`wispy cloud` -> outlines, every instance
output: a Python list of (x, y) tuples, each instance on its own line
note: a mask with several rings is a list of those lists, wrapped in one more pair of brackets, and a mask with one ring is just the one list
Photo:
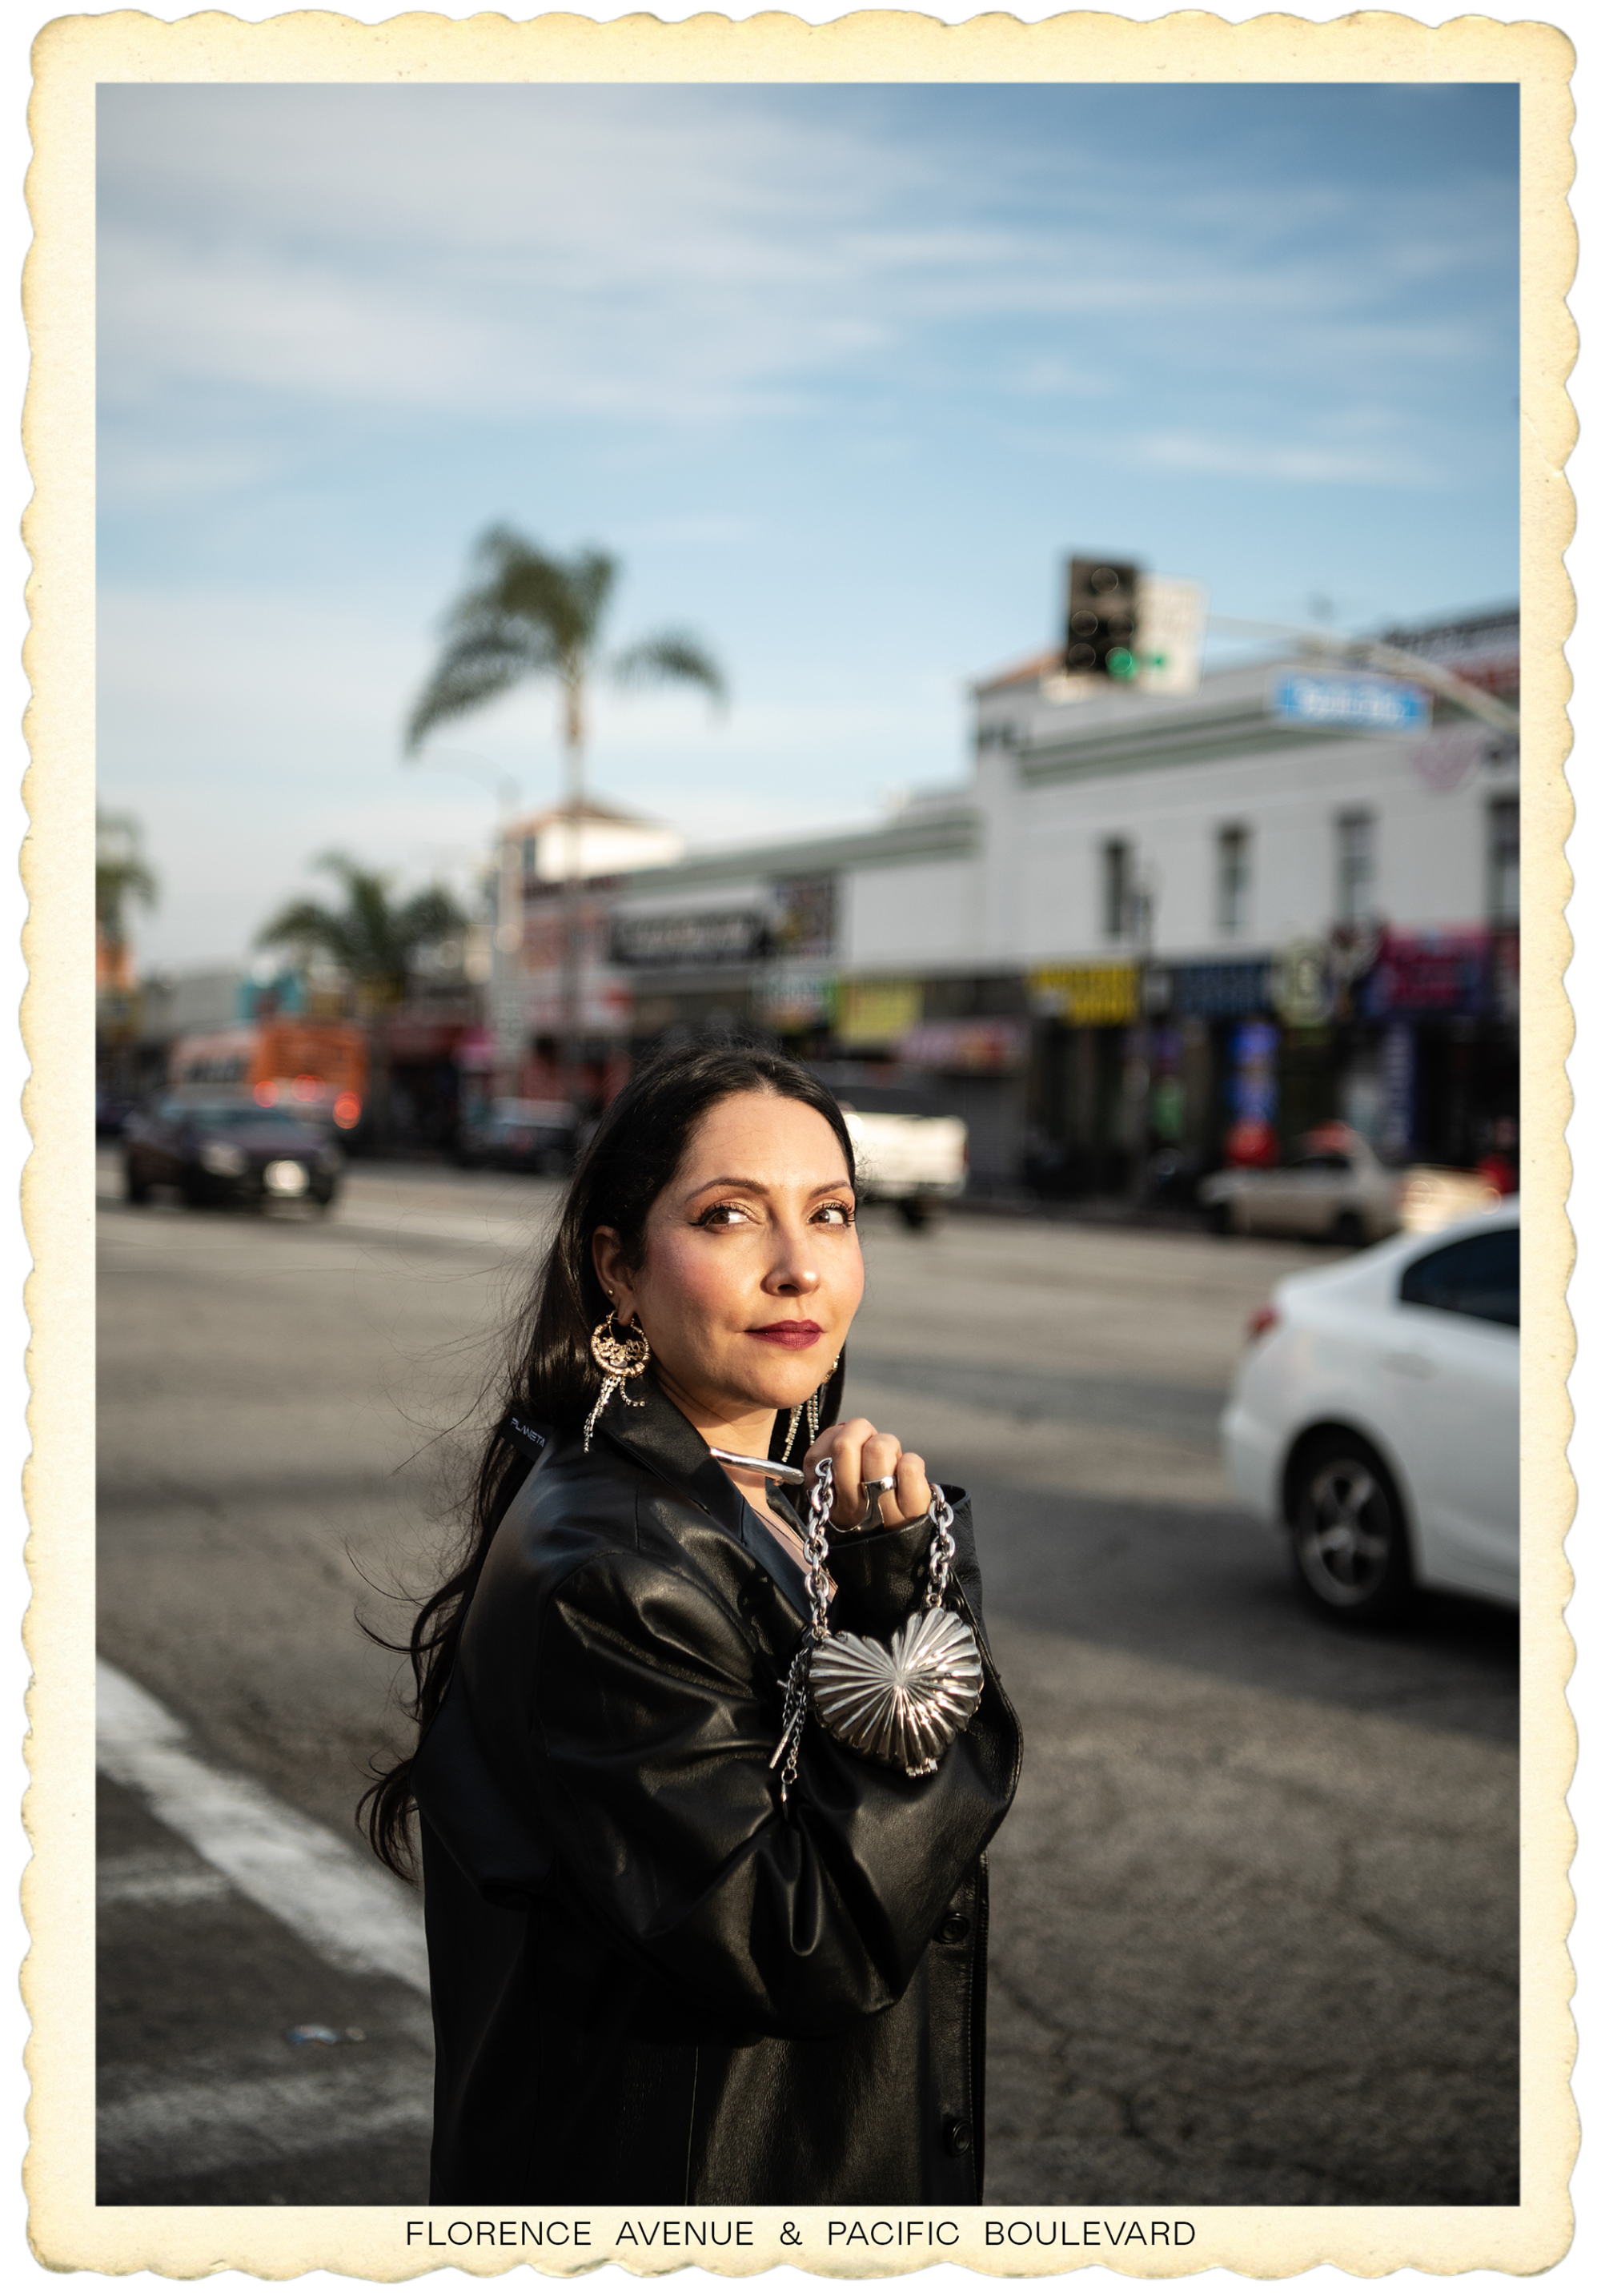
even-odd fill
[[(108, 405), (139, 407), (193, 385), (225, 384), (283, 397), (530, 417), (552, 413), (703, 422), (793, 410), (819, 380), (863, 379), (887, 359), (960, 368), (986, 325), (1080, 321), (1183, 329), (1194, 354), (1314, 384), (1339, 332), (1381, 387), (1384, 364), (1460, 352), (1463, 327), (1383, 306), (1394, 290), (1449, 270), (1471, 217), (1443, 237), (1432, 190), (1410, 192), (1421, 246), (1400, 215), (1339, 185), (1286, 185), (1267, 218), (1255, 184), (1190, 192), (1182, 156), (1129, 155), (1097, 172), (1067, 165), (1043, 205), (1023, 213), (1004, 148), (983, 175), (941, 175), (927, 148), (880, 137), (871, 117), (811, 118), (757, 91), (735, 106), (725, 90), (109, 90), (103, 97), (102, 362)], [(1096, 365), (1076, 343), (1041, 356), (1088, 375)]]
[(1137, 439), (1134, 450), (1148, 467), (1254, 480), (1320, 485), (1346, 484), (1413, 488), (1441, 484), (1445, 474), (1413, 456), (1304, 442), (1204, 436), (1195, 433), (1159, 433)]
[[(715, 732), (689, 701), (596, 702), (596, 785), (716, 840), (861, 816), (883, 784), (948, 779), (962, 762), (961, 678), (1050, 638), (1063, 551), (1090, 541), (1201, 578), (1234, 611), (1293, 617), (1314, 587), (1404, 615), (1515, 579), (1516, 102), (1492, 89), (123, 86), (102, 89), (98, 119), (102, 771), (109, 791), (146, 816), (166, 890), (152, 947), (208, 955), (251, 927), (313, 851), (341, 840), (402, 870), (472, 844), (490, 803), (467, 782), (401, 768), (398, 731), (473, 533), (503, 516), (558, 548), (595, 538), (627, 561), (616, 636), (672, 620), (698, 625), (731, 670), (736, 706)], [(542, 799), (557, 770), (552, 696), (532, 688), (476, 717), (461, 739)]]

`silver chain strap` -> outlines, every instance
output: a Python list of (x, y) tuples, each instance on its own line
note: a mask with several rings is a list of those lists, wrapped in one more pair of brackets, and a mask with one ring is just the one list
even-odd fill
[(833, 1500), (833, 1472), (832, 1457), (825, 1456), (817, 1468), (809, 1498), (808, 1518), (803, 1535), (803, 1551), (808, 1590), (811, 1607), (813, 1640), (826, 1640), (830, 1632), (827, 1618), (829, 1583), (827, 1569), (829, 1521)]
[(956, 1548), (952, 1529), (954, 1513), (940, 1486), (931, 1485), (932, 1502), (931, 1510), (934, 1525), (934, 1535), (930, 1554), (928, 1587), (924, 1607), (930, 1611), (942, 1609)]
[(833, 1503), (833, 1461), (825, 1456), (819, 1464), (813, 1480), (802, 1543), (806, 1582), (811, 1611), (811, 1626), (797, 1652), (786, 1679), (782, 1730), (768, 1767), (783, 1765), (780, 1774), (781, 1806), (785, 1805), (797, 1776), (800, 1742), (808, 1705), (808, 1681), (811, 1651), (830, 1636), (827, 1614), (829, 1597), (827, 1527)]
[[(808, 1681), (811, 1652), (831, 1636), (829, 1622), (828, 1530), (833, 1499), (833, 1458), (825, 1456), (815, 1472), (802, 1545), (812, 1621), (786, 1676), (781, 1734), (768, 1767), (780, 1769), (781, 1806), (785, 1805), (797, 1777), (800, 1742), (809, 1703)], [(934, 1533), (929, 1558), (929, 1578), (924, 1608), (930, 1611), (942, 1610), (955, 1551), (954, 1513), (940, 1486), (931, 1485)]]

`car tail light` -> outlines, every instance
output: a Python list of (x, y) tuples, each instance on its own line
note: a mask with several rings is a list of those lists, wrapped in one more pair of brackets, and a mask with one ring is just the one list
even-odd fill
[(1268, 1303), (1257, 1308), (1250, 1317), (1247, 1327), (1247, 1340), (1253, 1342), (1268, 1335), (1282, 1321), (1281, 1312), (1274, 1304)]

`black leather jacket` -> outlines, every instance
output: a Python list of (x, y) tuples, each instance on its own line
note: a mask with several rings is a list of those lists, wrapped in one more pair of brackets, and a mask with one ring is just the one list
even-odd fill
[[(931, 1776), (915, 1780), (850, 1753), (809, 1718), (788, 1809), (769, 1762), (780, 1728), (782, 1685), (808, 1617), (800, 1570), (676, 1409), (647, 1379), (643, 1408), (612, 1405), (586, 1457), (577, 1438), (561, 1439), (506, 1512), (474, 1595), (448, 1692), (415, 1763), (437, 2054), (431, 2200), (439, 2203), (966, 2203), (981, 2197), (987, 1890), (982, 1853), (1014, 1798), (1022, 1738), (987, 1650), (981, 1707)], [(921, 1602), (930, 1524), (835, 1539), (833, 1626), (885, 1635)], [(953, 1490), (957, 1554), (949, 1601), (981, 1631), (980, 1586), (966, 1500)]]

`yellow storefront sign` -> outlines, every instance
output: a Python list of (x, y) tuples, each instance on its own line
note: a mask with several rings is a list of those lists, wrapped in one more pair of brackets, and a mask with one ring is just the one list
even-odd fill
[(1102, 1026), (1130, 1023), (1140, 1018), (1139, 969), (1129, 963), (1039, 969), (1029, 974), (1030, 999), (1035, 1013), (1076, 1026)]
[(915, 1027), (922, 1018), (922, 990), (919, 982), (900, 980), (871, 980), (841, 983), (838, 992), (838, 1006), (834, 1031), (836, 1041), (843, 1046), (891, 1047)]

